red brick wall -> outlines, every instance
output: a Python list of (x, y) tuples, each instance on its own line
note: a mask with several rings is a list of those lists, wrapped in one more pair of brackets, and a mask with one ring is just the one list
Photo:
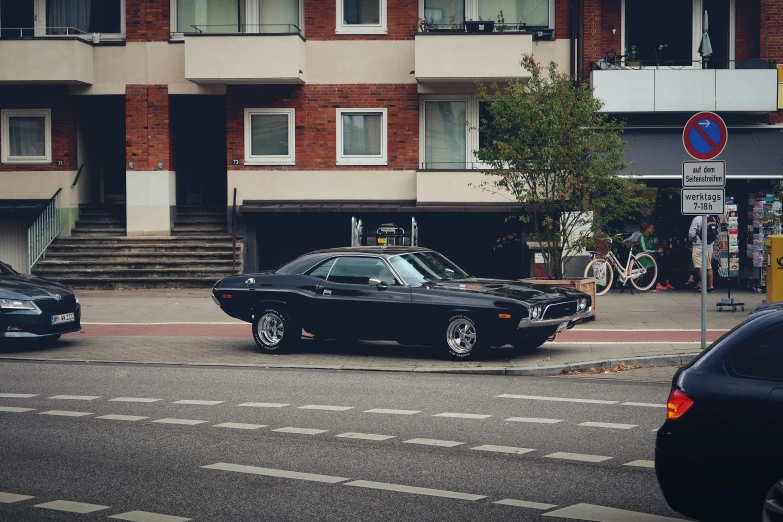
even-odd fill
[(570, 9), (570, 0), (555, 0), (555, 37), (558, 39), (569, 39), (570, 37), (571, 16)]
[[(8, 86), (0, 88), (0, 109), (51, 109), (51, 155), (52, 163), (47, 165), (0, 165), (0, 172), (17, 171), (65, 171), (78, 169), (76, 121), (73, 100), (68, 94), (67, 87)], [(57, 166), (57, 161), (63, 161), (63, 165)], [(2, 183), (0, 179), (0, 195), (2, 192)], [(6, 139), (0, 134), (0, 140)]]
[[(601, 5), (601, 17), (600, 21), (601, 41), (601, 45), (600, 52), (602, 56), (609, 51), (614, 51), (619, 55), (623, 54), (623, 49), (621, 33), (622, 15), (621, 4), (621, 0), (602, 0)], [(615, 35), (610, 28), (610, 24), (614, 24), (616, 31)]]
[[(416, 84), (358, 84), (354, 85), (315, 85), (293, 86), (229, 86), (227, 90), (227, 168), (235, 170), (412, 170), (418, 167), (418, 97)], [(336, 166), (336, 108), (386, 108), (388, 121), (387, 133), (388, 149), (388, 166)], [(244, 108), (295, 108), (296, 166), (244, 166)], [(239, 159), (240, 166), (232, 165), (232, 159)]]
[(143, 42), (168, 41), (170, 32), (170, 0), (126, 0), (126, 41), (131, 42)]
[(379, 39), (408, 40), (413, 39), (418, 25), (418, 0), (387, 0), (387, 35), (335, 35), (336, 23), (336, 0), (305, 0), (305, 35), (308, 40), (359, 40), (368, 39), (372, 40)]
[[(760, 0), (760, 53), (761, 57), (774, 60), (779, 63), (783, 63), (783, 1), (779, 0)], [(778, 111), (775, 113), (769, 113), (768, 120), (770, 124), (776, 124), (783, 123), (783, 111)]]
[(738, 67), (745, 61), (751, 58), (756, 58), (760, 57), (760, 14), (760, 4), (759, 0), (742, 0), (736, 3), (736, 38), (735, 51), (736, 67)]
[[(171, 145), (168, 87), (164, 85), (127, 85), (125, 98), (126, 124), (126, 163), (134, 162), (134, 170), (142, 171), (161, 170), (173, 170), (170, 151)], [(163, 169), (158, 169), (157, 162), (163, 162)]]
[(583, 25), (583, 52), (582, 63), (583, 79), (589, 79), (590, 72), (589, 63), (598, 61), (602, 55), (602, 0), (584, 0), (583, 5), (582, 21)]

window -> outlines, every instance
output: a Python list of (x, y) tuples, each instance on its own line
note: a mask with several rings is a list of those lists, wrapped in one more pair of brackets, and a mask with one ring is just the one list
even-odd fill
[(176, 0), (176, 19), (173, 25), (176, 33), (190, 34), (209, 33), (255, 33), (294, 34), (301, 33), (301, 0)]
[(337, 7), (336, 34), (387, 34), (386, 14), (387, 0), (336, 0)]
[(337, 165), (387, 165), (387, 109), (337, 109)]
[(525, 27), (550, 27), (550, 8), (549, 4), (550, 0), (478, 0), (478, 15), (479, 19), (497, 21), (501, 10), (506, 24), (525, 24)]
[(51, 163), (51, 111), (47, 109), (38, 109), (34, 110), (2, 110), (2, 129), (0, 133), (0, 139), (2, 139), (2, 163), (17, 163), (40, 164)]
[(324, 280), (326, 279), (336, 259), (331, 259), (324, 262), (312, 270), (310, 272), (308, 275)]
[(245, 109), (245, 165), (295, 165), (295, 109)]
[(467, 119), (467, 101), (433, 100), (424, 102), (424, 140), (425, 156), (424, 161), (426, 169), (466, 169), (467, 149), (466, 141), (468, 129), (465, 123)]
[(469, 275), (450, 261), (441, 255), (435, 252), (422, 252), (411, 254), (405, 254), (398, 256), (390, 257), (390, 263), (401, 276), (408, 285), (419, 285), (426, 281), (437, 281), (468, 278)]
[(730, 357), (733, 370), (740, 376), (754, 378), (773, 380), (783, 380), (783, 341), (783, 328), (773, 327), (752, 338), (734, 351)]
[(421, 0), (419, 15), (431, 20), (436, 27), (445, 28), (460, 28), (465, 20), (481, 20), (497, 22), (501, 11), (506, 25), (504, 30), (508, 31), (518, 28), (554, 28), (554, 0)]
[[(494, 120), (494, 116), (490, 113), (489, 108), (489, 103), (481, 101), (478, 104), (478, 116), (477, 127), (480, 129), (483, 121), (487, 121), (487, 125), (491, 125)], [(490, 144), (487, 138), (486, 133), (482, 132), (479, 132), (479, 136), (478, 147), (482, 148)]]
[(383, 260), (378, 258), (362, 257), (340, 257), (334, 264), (327, 280), (334, 283), (368, 285), (370, 278), (375, 278), (387, 285), (395, 285), (397, 283), (392, 273)]
[(59, 35), (87, 33), (118, 34), (122, 33), (122, 9), (120, 0), (46, 0), (46, 35)]
[(465, 9), (464, 0), (424, 0), (424, 18), (431, 20), (436, 27), (445, 28), (449, 28), (449, 26), (462, 25), (465, 19)]

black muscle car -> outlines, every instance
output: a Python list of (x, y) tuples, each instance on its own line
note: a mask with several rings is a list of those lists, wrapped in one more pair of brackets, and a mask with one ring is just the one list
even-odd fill
[(511, 281), (473, 278), (439, 253), (425, 248), (411, 247), (351, 247), (316, 251), (299, 257), (276, 271), (227, 277), (217, 282), (212, 291), (212, 298), (229, 316), (252, 323), (255, 342), (264, 352), (277, 352), (298, 342), (303, 329), (320, 339), (363, 340), (392, 340), (404, 344), (441, 345), (454, 357), (463, 358), (476, 355), (485, 347), (509, 345), (532, 350), (559, 332), (572, 327), (591, 312), (592, 304), (590, 295), (572, 289), (540, 286)]
[(42, 338), (53, 341), (65, 333), (80, 331), (80, 306), (73, 292), (59, 283), (17, 273), (9, 266), (0, 261), (0, 342), (7, 338)]

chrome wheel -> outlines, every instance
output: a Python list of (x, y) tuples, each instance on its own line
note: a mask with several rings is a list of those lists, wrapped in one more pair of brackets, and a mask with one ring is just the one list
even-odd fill
[(447, 343), (450, 349), (457, 354), (464, 355), (470, 353), (476, 345), (477, 336), (475, 327), (472, 321), (465, 317), (459, 317), (451, 321), (447, 329)]
[(276, 313), (269, 312), (263, 315), (258, 322), (258, 335), (263, 343), (269, 347), (275, 347), (280, 344), (284, 336), (284, 326), (283, 319)]
[(768, 493), (764, 502), (762, 514), (762, 522), (778, 522), (783, 521), (783, 480), (778, 480)]

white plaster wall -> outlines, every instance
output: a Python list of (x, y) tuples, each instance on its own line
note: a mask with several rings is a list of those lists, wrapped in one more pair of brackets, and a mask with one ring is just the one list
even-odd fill
[(0, 45), (0, 81), (19, 82), (45, 81), (50, 82), (92, 84), (94, 80), (93, 48), (90, 44), (77, 40), (57, 40), (35, 39), (33, 40), (9, 40)]
[(47, 171), (15, 172), (0, 172), (0, 199), (37, 199), (41, 200), (50, 199), (58, 189), (62, 189), (60, 207), (77, 207), (80, 202), (79, 195), (79, 186), (82, 182), (81, 180), (75, 189), (70, 187), (76, 176), (76, 171)]
[(176, 173), (172, 171), (144, 171), (128, 170), (126, 174), (126, 201), (127, 235), (170, 235), (171, 221), (171, 209), (176, 203)]
[(516, 201), (512, 195), (506, 191), (489, 186), (484, 191), (483, 184), (490, 184), (498, 178), (476, 171), (463, 171), (447, 172), (417, 172), (417, 202), (445, 203), (449, 202), (468, 203), (511, 203)]
[(308, 41), (306, 45), (307, 58), (306, 62), (307, 84), (341, 84), (380, 83), (384, 84), (415, 83), (417, 78), (410, 72), (414, 70), (414, 42), (410, 40), (397, 41), (379, 40), (341, 40), (337, 41)]

